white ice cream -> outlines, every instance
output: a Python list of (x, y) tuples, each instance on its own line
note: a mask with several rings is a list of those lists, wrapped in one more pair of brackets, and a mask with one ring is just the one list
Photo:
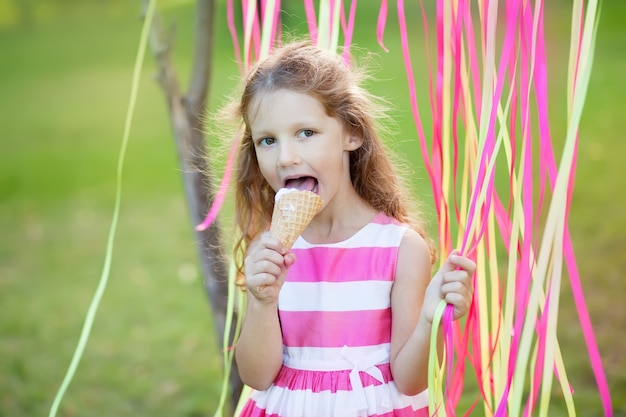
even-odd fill
[(282, 188), (278, 190), (275, 195), (275, 203), (276, 201), (277, 203), (281, 196), (290, 192), (295, 192), (299, 191), (298, 189), (294, 188)]

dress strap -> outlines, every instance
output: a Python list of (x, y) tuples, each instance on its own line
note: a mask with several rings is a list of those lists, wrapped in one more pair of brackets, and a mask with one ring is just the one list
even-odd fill
[(383, 399), (382, 406), (391, 407), (389, 386), (385, 382), (381, 371), (376, 365), (385, 363), (388, 359), (389, 355), (386, 349), (381, 348), (371, 353), (364, 357), (356, 357), (350, 350), (348, 346), (344, 346), (340, 353), (345, 359), (351, 363), (353, 367), (350, 372), (349, 376), (352, 387), (353, 396), (351, 401), (354, 403), (358, 410), (364, 410), (368, 408), (366, 396), (359, 373), (363, 371), (382, 383), (385, 388), (387, 394)]

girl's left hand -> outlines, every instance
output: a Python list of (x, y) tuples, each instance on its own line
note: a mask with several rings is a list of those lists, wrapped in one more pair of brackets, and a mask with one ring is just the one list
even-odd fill
[(444, 264), (431, 281), (426, 291), (422, 313), (429, 324), (432, 323), (437, 306), (442, 299), (454, 306), (454, 318), (455, 320), (467, 314), (472, 301), (473, 290), (472, 279), (476, 269), (476, 265), (472, 260), (460, 255), (458, 250), (453, 250)]

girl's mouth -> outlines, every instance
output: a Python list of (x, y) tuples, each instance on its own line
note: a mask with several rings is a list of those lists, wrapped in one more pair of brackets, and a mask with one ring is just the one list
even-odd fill
[(317, 193), (318, 189), (318, 182), (316, 178), (308, 176), (304, 176), (302, 177), (286, 179), (284, 188), (291, 188), (301, 190), (311, 191), (312, 192)]

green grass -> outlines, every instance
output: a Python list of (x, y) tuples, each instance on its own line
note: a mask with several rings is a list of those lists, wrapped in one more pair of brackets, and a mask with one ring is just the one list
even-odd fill
[[(141, 24), (136, 2), (84, 3), (78, 8), (32, 1), (37, 11), (27, 23), (0, 29), (0, 128), (0, 317), (0, 416), (46, 415), (73, 354), (83, 321), (101, 273), (114, 199), (115, 172)], [(163, 95), (152, 77), (155, 71), (152, 57), (147, 55), (126, 162), (121, 213), (109, 285), (104, 296), (85, 355), (62, 404), (59, 415), (208, 416), (214, 411), (220, 391), (221, 357), (196, 260), (196, 252), (182, 192), (180, 173)], [(626, 6), (616, 1), (605, 1), (598, 37), (596, 62), (580, 133), (580, 152), (570, 224), (587, 300), (614, 400), (615, 416), (626, 416), (626, 343), (619, 333), (626, 328), (626, 310), (621, 302), (626, 286), (622, 271), (626, 268), (626, 218), (622, 213), (626, 177), (620, 157), (626, 150), (621, 134), (624, 105), (626, 57), (619, 52), (626, 41)], [(579, 416), (598, 416), (602, 413), (570, 293), (566, 284), (562, 292), (559, 336), (573, 388)], [(394, 146), (412, 160), (420, 189), (429, 190), (414, 137), (399, 49), (376, 53), (375, 61), (381, 69), (371, 89), (395, 103), (399, 134)], [(163, 9), (166, 21), (177, 22), (175, 54), (183, 86), (187, 84), (193, 24), (193, 4), (186, 2)], [(236, 70), (223, 17), (218, 19), (218, 50), (211, 90), (212, 107), (233, 87)], [(563, 68), (568, 36), (567, 2), (546, 11), (550, 43), (549, 58), (556, 68)], [(558, 74), (552, 78), (555, 144), (563, 134), (564, 78)], [(371, 26), (361, 26), (354, 38), (362, 48), (378, 51)], [(376, 9), (360, 8), (359, 21), (375, 21)], [(426, 67), (415, 55), (418, 79), (425, 79)], [(386, 45), (394, 45), (395, 26), (390, 22)], [(565, 415), (555, 393), (553, 415)], [(5, 11), (10, 1), (0, 1), (0, 15)], [(427, 113), (427, 97), (422, 95), (422, 112)], [(422, 193), (429, 202), (430, 191)], [(420, 26), (410, 28), (417, 35)]]

